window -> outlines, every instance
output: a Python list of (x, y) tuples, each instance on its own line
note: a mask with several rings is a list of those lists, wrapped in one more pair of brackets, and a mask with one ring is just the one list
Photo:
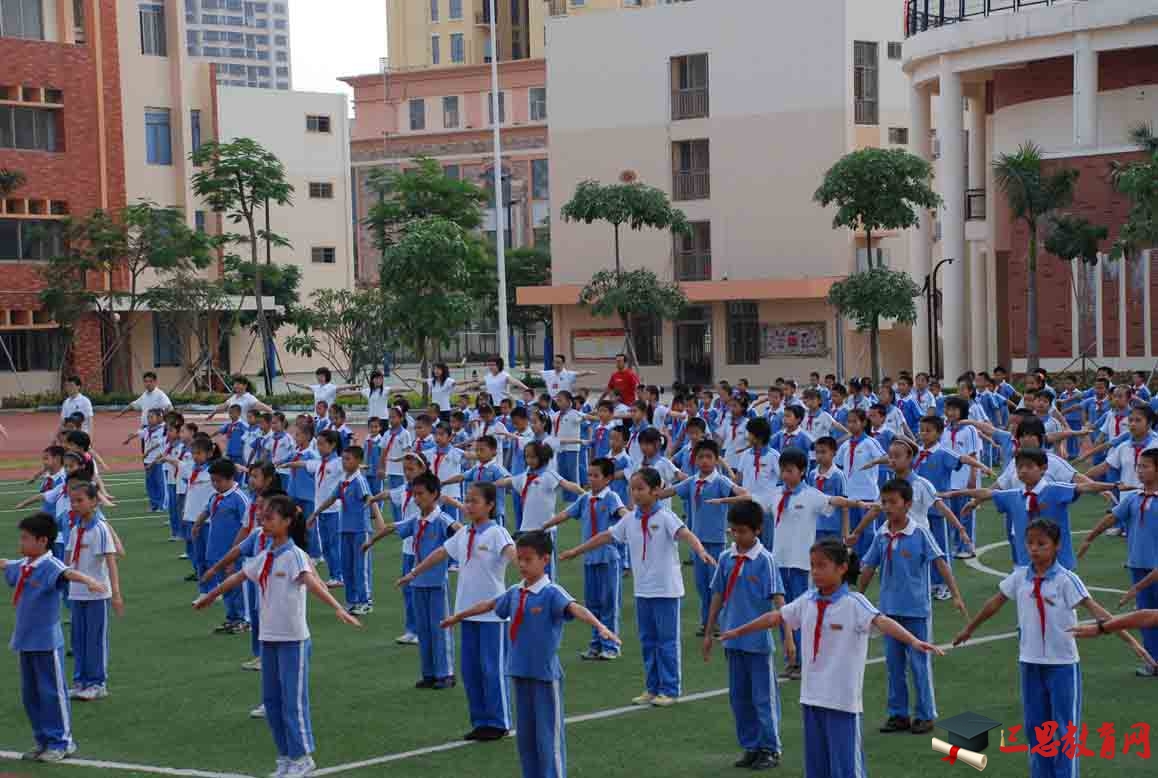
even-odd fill
[(331, 120), (329, 115), (307, 115), (306, 120), (307, 132), (318, 133), (331, 133)]
[[(273, 25), (275, 30), (287, 30), (287, 21), (284, 19), (275, 19)], [(257, 27), (262, 28), (266, 27), (265, 20), (257, 20)]]
[(706, 199), (710, 196), (710, 174), (709, 143), (708, 139), (673, 142), (673, 199), (678, 201), (683, 200)]
[(547, 121), (547, 91), (545, 87), (533, 87), (529, 89), (530, 111), (530, 121)]
[(548, 158), (533, 159), (531, 163), (532, 177), (532, 198), (535, 200), (549, 200), (549, 169)]
[(460, 123), (459, 108), (459, 98), (456, 96), (447, 96), (442, 98), (443, 122), (444, 129), (451, 129), (458, 128)]
[(195, 153), (199, 150), (202, 144), (201, 114), (200, 110), (192, 109), (190, 113), (191, 141), (191, 150)]
[(908, 128), (902, 127), (890, 127), (888, 130), (888, 143), (896, 145), (907, 145), (909, 142), (909, 133)]
[(0, 148), (22, 149), (48, 151), (63, 151), (57, 130), (57, 111), (50, 109), (0, 105)]
[(63, 222), (53, 220), (21, 219), (10, 219), (0, 218), (0, 261), (45, 260), (59, 255), (63, 252), (64, 234)]
[(662, 321), (658, 317), (646, 316), (633, 316), (631, 320), (632, 336), (637, 359), (640, 366), (656, 366), (662, 364), (663, 359), (662, 336)]
[(451, 61), (454, 63), (465, 63), (465, 54), (464, 35), (461, 33), (454, 33), (450, 35), (451, 47)]
[(11, 364), (8, 359), (0, 359), (0, 372), (11, 372), (14, 366), (17, 372), (38, 371), (53, 371), (59, 369), (63, 354), (63, 344), (59, 332), (49, 330), (31, 330), (29, 331), (10, 331), (0, 334), (4, 349), (11, 358)]
[(289, 78), (289, 68), (284, 66), (278, 66), (276, 69), (276, 76), (280, 78)]
[(194, 214), (194, 224), (196, 232), (203, 234), (206, 232), (206, 212), (198, 210)]
[(752, 365), (760, 362), (760, 331), (758, 307), (757, 302), (729, 302), (727, 306), (727, 329), (728, 333), (727, 354), (728, 364)]
[(878, 65), (878, 44), (874, 42), (854, 41), (854, 119), (856, 124), (867, 125), (878, 125), (879, 80)]
[(308, 186), (309, 198), (314, 199), (333, 199), (333, 184), (329, 182), (310, 182)]
[(154, 361), (154, 367), (181, 367), (183, 363), (183, 349), (179, 330), (172, 316), (160, 313), (154, 313), (152, 317), (153, 327)]
[(443, 167), (443, 172), (446, 177), (456, 180), (461, 180), (461, 169), (459, 165), (447, 165)]
[(454, 20), (459, 20), (463, 18), (463, 7), (462, 0), (449, 0), (449, 5), (448, 18)]
[(0, 36), (7, 37), (44, 40), (42, 9), (42, 0), (0, 0)]
[(139, 6), (139, 13), (141, 48), (141, 53), (144, 55), (167, 56), (164, 6), (159, 4), (148, 4)]
[(172, 151), (170, 113), (168, 108), (147, 108), (145, 112), (147, 157), (147, 164), (164, 165), (172, 165)]
[(898, 60), (902, 59), (902, 43), (890, 41), (887, 45), (887, 57), (891, 60)]
[(336, 256), (334, 247), (311, 247), (311, 259), (312, 263), (331, 264), (336, 264)]
[(439, 22), (439, 5), (438, 0), (430, 0), (429, 7), (430, 5), (430, 22)]
[(678, 120), (705, 117), (709, 115), (708, 54), (695, 54), (671, 58), (672, 98), (672, 120)]
[(409, 101), (409, 125), (411, 131), (419, 131), (425, 129), (425, 100), (420, 98), (418, 99), (413, 99)]
[[(486, 97), (487, 101), (489, 122), (491, 125), (495, 124), (494, 109), (493, 92), (488, 92)], [(505, 96), (503, 92), (499, 92), (498, 96), (499, 116), (499, 124), (505, 123)]]
[(711, 239), (710, 222), (690, 222), (691, 235), (678, 235), (674, 238), (675, 244), (675, 276), (677, 281), (704, 281), (712, 279), (711, 262)]
[(438, 35), (431, 35), (431, 46), (430, 50), (431, 64), (436, 65), (440, 64), (440, 40)]

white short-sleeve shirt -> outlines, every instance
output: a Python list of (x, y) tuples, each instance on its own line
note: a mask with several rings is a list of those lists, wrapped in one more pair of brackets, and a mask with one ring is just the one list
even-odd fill
[(810, 550), (816, 539), (816, 525), (819, 519), (831, 511), (830, 497), (810, 486), (802, 485), (790, 497), (778, 519), (778, 508), (785, 489), (784, 485), (777, 487), (761, 501), (774, 524), (773, 558), (779, 566), (806, 570), (810, 570)]
[[(311, 459), (306, 462), (306, 468), (313, 478), (315, 486), (315, 509), (328, 499), (332, 495), (343, 478), (342, 458), (332, 453), (327, 460), (317, 459)], [(325, 513), (338, 513), (341, 509), (341, 501), (335, 501)]]
[(245, 419), (247, 412), (259, 401), (251, 392), (246, 392), (242, 394), (231, 394), (224, 403), (227, 409), (232, 406), (236, 405), (241, 408), (241, 418)]
[(313, 392), (315, 406), (319, 402), (326, 402), (327, 406), (332, 406), (336, 400), (338, 389), (337, 385), (331, 381), (324, 384), (310, 384), (309, 389)]
[(801, 629), (802, 643), (798, 648), (803, 673), (800, 698), (802, 704), (828, 708), (858, 714), (863, 712), (863, 691), (864, 671), (872, 623), (880, 612), (862, 595), (842, 587), (825, 610), (820, 632), (819, 651), (815, 645), (814, 637), (818, 616), (817, 598), (821, 596), (815, 589), (805, 593), (781, 609), (784, 625), (794, 630)]
[(512, 481), (514, 493), (523, 496), (523, 521), (520, 529), (524, 532), (541, 528), (555, 513), (560, 476), (551, 469), (544, 469), (536, 475), (528, 487), (526, 482), (532, 477), (529, 472), (513, 476)]
[(82, 428), (85, 432), (91, 432), (91, 423), (94, 413), (91, 401), (83, 393), (79, 393), (71, 397), (66, 397), (62, 404), (61, 411), (61, 418), (64, 419), (75, 413), (81, 413), (84, 417)]
[[(559, 439), (577, 440), (581, 437), (581, 427), (584, 417), (576, 410), (572, 408), (565, 411), (555, 412), (551, 414), (550, 428), (552, 437)], [(578, 452), (580, 447), (579, 443), (560, 443), (560, 452)]]
[(1132, 439), (1122, 442), (1109, 451), (1105, 460), (1108, 465), (1119, 470), (1121, 482), (1131, 486), (1140, 488), (1141, 484), (1137, 472), (1137, 463), (1141, 452), (1150, 448), (1158, 447), (1158, 437), (1150, 433), (1140, 444)]
[(628, 544), (632, 567), (632, 578), (635, 596), (643, 598), (666, 598), (683, 597), (685, 592), (679, 557), (676, 535), (685, 524), (669, 510), (660, 508), (648, 516), (646, 545), (639, 508), (626, 515), (609, 530), (616, 541)]
[(511, 378), (508, 372), (504, 371), (496, 375), (488, 371), (484, 377), (484, 380), (487, 392), (490, 396), (493, 403), (497, 406), (501, 401), (509, 396), (509, 386)]
[(433, 378), (425, 379), (430, 388), (431, 396), (431, 402), (437, 404), (442, 411), (450, 411), (452, 406), (452, 397), (456, 383), (453, 378), (447, 377), (443, 383), (436, 383)]
[(163, 390), (156, 388), (150, 392), (144, 392), (137, 399), (133, 401), (132, 406), (140, 410), (140, 425), (146, 426), (149, 410), (158, 409), (164, 411), (170, 409), (172, 405), (169, 398)]
[(577, 381), (578, 375), (575, 371), (564, 369), (556, 371), (556, 370), (543, 370), (542, 376), (546, 386), (548, 394), (553, 398), (561, 391), (573, 392)]
[(369, 417), (375, 417), (381, 419), (384, 423), (387, 417), (390, 404), (389, 400), (392, 387), (384, 386), (381, 392), (373, 392), (368, 388), (363, 388), (361, 391), (362, 396), (366, 399), (368, 404), (367, 411)]
[[(1064, 459), (1052, 453), (1047, 453), (1047, 467), (1045, 475), (1046, 480), (1062, 483), (1072, 483), (1077, 471)], [(1018, 478), (1015, 461), (1011, 460), (1006, 466), (995, 483), (994, 488), (1000, 490), (1016, 489), (1025, 490), (1025, 485)]]
[(1046, 573), (1040, 590), (1045, 612), (1044, 635), (1037, 599), (1034, 595), (1034, 570), (1030, 567), (1016, 567), (999, 585), (1001, 593), (1016, 604), (1020, 638), (1019, 661), (1028, 663), (1054, 665), (1078, 663), (1079, 655), (1075, 638), (1067, 629), (1077, 624), (1076, 606), (1090, 594), (1081, 580), (1075, 573), (1056, 563)]
[[(85, 584), (73, 581), (69, 582), (69, 599), (81, 601), (93, 601), (111, 598), (110, 581), (106, 559), (107, 555), (116, 553), (116, 546), (109, 526), (102, 520), (97, 519), (92, 526), (85, 530), (81, 539), (80, 524), (70, 530), (68, 542), (63, 561), (72, 568), (96, 580), (105, 586), (106, 591), (102, 593), (91, 592)], [(76, 543), (80, 540), (80, 554), (76, 556)]]
[(276, 554), (264, 588), (259, 588), (261, 616), (259, 639), (264, 642), (295, 642), (307, 640), (310, 636), (306, 617), (308, 593), (302, 577), (312, 569), (310, 559), (304, 551), (292, 545), (283, 551), (284, 545), (275, 549), (269, 549), (245, 562), (243, 569), (247, 579), (260, 586), (260, 575), (268, 555)]
[[(963, 455), (980, 456), (982, 449), (982, 442), (980, 436), (975, 428), (971, 426), (959, 426), (956, 430), (956, 434), (947, 426), (943, 432), (940, 443), (945, 448), (959, 457)], [(953, 471), (950, 475), (950, 486), (954, 489), (967, 488), (972, 472), (972, 468), (964, 466)]]
[[(515, 543), (505, 527), (492, 522), (476, 533), (471, 544), (470, 526), (465, 526), (445, 542), (443, 547), (459, 566), (455, 608), (456, 612), (460, 612), (481, 602), (499, 597), (506, 591), (505, 574), (508, 562), (502, 551)], [(492, 611), (472, 617), (468, 621), (503, 621)]]

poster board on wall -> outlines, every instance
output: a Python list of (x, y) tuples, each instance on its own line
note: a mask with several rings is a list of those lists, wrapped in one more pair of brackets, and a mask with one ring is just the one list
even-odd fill
[(827, 356), (829, 352), (827, 341), (827, 322), (804, 322), (802, 323), (773, 323), (763, 324), (761, 330), (761, 358), (820, 357)]
[(625, 330), (621, 329), (600, 329), (576, 330), (571, 333), (571, 350), (572, 360), (578, 362), (593, 362), (614, 361), (617, 354), (624, 350), (625, 340)]

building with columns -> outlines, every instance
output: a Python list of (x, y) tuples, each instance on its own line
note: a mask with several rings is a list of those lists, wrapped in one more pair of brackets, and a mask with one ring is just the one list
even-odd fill
[[(927, 213), (909, 234), (911, 270), (918, 283), (943, 261), (936, 278), (943, 295), (939, 328), (942, 374), (948, 377), (1002, 363), (1020, 372), (1026, 365), (1026, 226), (1013, 222), (1003, 194), (994, 188), (992, 161), (1028, 141), (1041, 147), (1048, 172), (1070, 167), (1080, 171), (1074, 204), (1065, 210), (1110, 228), (1106, 251), (1125, 218), (1130, 202), (1113, 190), (1107, 174), (1111, 163), (1142, 159), (1142, 152), (1128, 143), (1129, 128), (1158, 118), (1158, 3), (1153, 0), (1110, 0), (948, 4), (929, 0), (909, 0), (905, 8), (904, 69), (909, 78), (910, 150), (936, 162), (935, 186), (945, 201), (935, 218)], [(1080, 369), (1082, 359), (1123, 369), (1151, 369), (1158, 353), (1158, 315), (1152, 290), (1155, 272), (1149, 251), (1117, 264), (1102, 257), (1095, 266), (1068, 264), (1041, 249), (1038, 262), (1040, 356), (1046, 370)], [(932, 362), (929, 322), (925, 310), (912, 332), (912, 359), (915, 367), (927, 368)]]

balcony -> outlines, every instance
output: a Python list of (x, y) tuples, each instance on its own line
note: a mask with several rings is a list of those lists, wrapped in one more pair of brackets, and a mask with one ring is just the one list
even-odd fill
[(674, 89), (672, 95), (672, 120), (681, 120), (707, 117), (709, 113), (709, 92), (707, 86), (698, 88)]
[(708, 199), (710, 195), (710, 170), (689, 170), (687, 171), (677, 171), (673, 173), (673, 200), (680, 201)]
[(984, 221), (986, 218), (986, 191), (983, 187), (979, 189), (967, 189), (965, 193), (965, 217), (967, 221)]
[(1072, 3), (1078, 0), (907, 0), (904, 12), (904, 26), (906, 38), (931, 29), (997, 14), (1013, 13), (1032, 8)]
[(478, 9), (475, 13), (475, 26), (485, 26), (489, 27), (491, 21), (490, 4), (489, 0), (479, 0), (478, 5)]

